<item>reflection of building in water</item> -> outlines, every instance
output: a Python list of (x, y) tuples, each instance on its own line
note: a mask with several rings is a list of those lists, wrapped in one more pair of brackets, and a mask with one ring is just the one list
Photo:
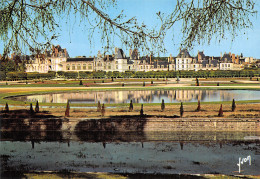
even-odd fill
[(220, 89), (219, 96), (219, 100), (222, 101), (227, 100), (225, 101), (230, 101), (234, 99), (235, 98), (235, 94), (233, 93), (228, 93), (228, 92), (223, 90), (222, 92)]
[(156, 91), (145, 90), (141, 91), (107, 91), (87, 92), (65, 93), (49, 94), (33, 96), (27, 96), (27, 99), (22, 99), (27, 101), (34, 102), (37, 100), (41, 103), (43, 102), (50, 103), (66, 103), (68, 99), (70, 103), (98, 103), (99, 100), (102, 103), (129, 103), (130, 100), (133, 100), (134, 103), (160, 103), (163, 98), (165, 102), (186, 101), (192, 101), (203, 100), (206, 98), (210, 99), (212, 97), (216, 96), (216, 91), (212, 90), (160, 90)]
[(196, 102), (197, 100), (204, 101), (231, 101), (232, 99), (239, 100), (248, 100), (257, 98), (259, 95), (259, 91), (237, 90), (156, 90), (144, 90), (142, 91), (101, 91), (85, 92), (65, 93), (49, 94), (39, 95), (25, 96), (17, 97), (18, 100), (23, 101), (36, 102), (37, 100), (41, 103), (67, 103), (67, 99), (72, 103), (98, 103), (99, 100), (102, 103), (129, 103), (131, 99), (135, 103), (161, 103), (162, 99), (164, 99), (166, 103), (179, 102), (189, 102), (187, 101)]

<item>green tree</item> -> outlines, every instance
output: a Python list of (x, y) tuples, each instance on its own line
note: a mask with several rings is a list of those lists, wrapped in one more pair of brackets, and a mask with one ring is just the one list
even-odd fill
[(33, 107), (31, 102), (30, 104), (30, 114), (33, 115), (34, 113)]
[(37, 99), (35, 110), (36, 113), (39, 113), (39, 104)]
[(232, 105), (232, 112), (234, 112), (236, 108), (235, 100), (233, 98)]
[(59, 22), (64, 19), (70, 19), (74, 15), (76, 20), (80, 17), (80, 25), (91, 27), (88, 34), (89, 42), (91, 44), (94, 38), (94, 33), (100, 33), (100, 40), (105, 50), (113, 48), (114, 38), (119, 37), (123, 45), (130, 47), (142, 48), (148, 51), (165, 51), (164, 44), (164, 40), (168, 31), (172, 31), (175, 26), (181, 24), (182, 46), (191, 47), (196, 43), (210, 42), (214, 36), (219, 40), (225, 39), (227, 33), (231, 34), (234, 39), (240, 31), (245, 30), (252, 27), (251, 16), (256, 15), (254, 0), (231, 0), (227, 1), (205, 0), (177, 0), (175, 7), (169, 14), (162, 12), (157, 12), (159, 27), (147, 28), (146, 24), (140, 22), (134, 17), (128, 17), (122, 12), (114, 16), (110, 16), (108, 10), (117, 5), (117, 0), (44, 0), (35, 1), (29, 0), (14, 0), (12, 1), (1, 1), (0, 12), (0, 37), (4, 42), (4, 56), (12, 51), (17, 52), (23, 51), (27, 49), (35, 53), (50, 47), (52, 41), (57, 39), (60, 30), (59, 26)]
[(82, 79), (81, 81), (80, 79), (79, 85), (83, 85)]
[(184, 110), (182, 101), (181, 103), (180, 110), (180, 117), (183, 117)]
[(141, 116), (143, 116), (144, 115), (143, 104), (141, 104), (140, 115)]
[(198, 77), (197, 79), (196, 77), (196, 86), (200, 86), (199, 81)]
[(198, 101), (198, 105), (196, 111), (200, 111), (201, 110), (200, 101), (199, 99)]
[(164, 111), (165, 110), (165, 106), (164, 99), (162, 99), (161, 107), (161, 111)]
[(218, 117), (223, 117), (223, 109), (222, 104), (221, 104), (218, 115)]
[(5, 112), (8, 113), (9, 111), (9, 107), (7, 101), (5, 107)]
[(105, 116), (105, 105), (103, 103), (101, 110), (101, 116)]
[(133, 110), (133, 103), (131, 99), (130, 101), (129, 108), (129, 112), (132, 112)]
[(70, 116), (69, 112), (70, 108), (69, 101), (67, 101), (67, 103), (65, 113), (65, 117), (69, 117)]
[(101, 106), (100, 101), (98, 101), (97, 108), (97, 112), (101, 112)]

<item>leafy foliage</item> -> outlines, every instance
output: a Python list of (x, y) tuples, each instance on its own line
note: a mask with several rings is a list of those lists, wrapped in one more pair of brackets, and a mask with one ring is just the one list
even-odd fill
[(29, 49), (32, 53), (40, 53), (40, 51), (51, 47), (52, 41), (58, 39), (60, 28), (59, 23), (64, 20), (71, 25), (70, 19), (74, 15), (76, 20), (80, 18), (80, 27), (88, 27), (88, 35), (89, 43), (92, 44), (94, 37), (94, 33), (100, 33), (100, 41), (103, 46), (104, 52), (113, 49), (114, 38), (120, 38), (122, 46), (138, 48), (147, 51), (152, 51), (165, 52), (164, 41), (168, 31), (172, 30), (178, 23), (182, 24), (181, 33), (183, 36), (182, 47), (192, 47), (196, 43), (200, 44), (205, 42), (209, 43), (214, 36), (219, 40), (226, 38), (225, 34), (229, 33), (235, 38), (241, 30), (252, 27), (251, 17), (257, 13), (254, 9), (255, 5), (254, 0), (231, 0), (227, 1), (221, 0), (177, 0), (175, 7), (169, 15), (162, 12), (157, 12), (158, 27), (148, 28), (146, 24), (140, 22), (134, 17), (128, 17), (122, 12), (112, 17), (109, 14), (109, 7), (116, 7), (116, 0), (42, 0), (35, 1), (29, 0), (20, 1), (16, 0), (10, 1), (2, 0), (0, 10), (0, 38), (3, 40), (5, 48), (3, 57), (12, 51), (17, 52), (25, 51)]

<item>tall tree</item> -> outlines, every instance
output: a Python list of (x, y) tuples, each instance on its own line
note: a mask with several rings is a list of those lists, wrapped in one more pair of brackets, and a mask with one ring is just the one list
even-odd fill
[(8, 113), (9, 111), (9, 107), (7, 101), (5, 107), (5, 112)]
[(223, 117), (223, 109), (222, 104), (221, 104), (218, 115), (218, 117)]
[(180, 117), (183, 117), (184, 110), (182, 101), (181, 103), (180, 110)]
[(100, 38), (101, 44), (104, 44), (104, 49), (111, 49), (113, 46), (113, 39), (119, 37), (121, 40), (122, 46), (140, 48), (149, 51), (165, 51), (164, 44), (164, 40), (168, 31), (173, 30), (177, 23), (182, 24), (181, 32), (183, 41), (180, 43), (184, 47), (192, 47), (196, 43), (200, 44), (205, 42), (209, 43), (214, 36), (219, 40), (225, 39), (227, 32), (235, 38), (240, 30), (245, 30), (252, 27), (251, 16), (256, 15), (254, 0), (178, 0), (168, 6), (174, 6), (173, 11), (168, 14), (161, 12), (157, 12), (156, 15), (160, 25), (151, 29), (145, 24), (140, 22), (134, 17), (127, 17), (123, 12), (119, 13), (112, 17), (108, 12), (111, 7), (117, 8), (117, 0), (40, 0), (36, 1), (28, 0), (16, 0), (10, 1), (6, 0), (2, 0), (0, 8), (0, 37), (3, 41), (5, 47), (4, 56), (13, 51), (21, 51), (28, 49), (35, 53), (39, 53), (39, 50), (49, 48), (53, 40), (57, 39), (60, 30), (59, 23), (64, 20), (70, 24), (70, 20), (74, 14), (76, 20), (80, 15), (80, 24), (83, 27), (88, 27), (88, 36), (90, 44), (94, 38), (94, 33), (101, 33)]
[(101, 116), (104, 116), (105, 114), (105, 105), (103, 103), (101, 110)]
[(35, 110), (36, 113), (40, 112), (39, 111), (39, 104), (37, 99)]
[(234, 112), (236, 108), (235, 100), (233, 98), (232, 105), (232, 112)]
[(165, 106), (164, 99), (162, 99), (161, 107), (161, 111), (164, 111), (165, 110)]
[(98, 101), (97, 110), (97, 112), (101, 112), (101, 106), (100, 101)]
[(130, 101), (129, 108), (129, 112), (132, 112), (133, 110), (133, 103), (131, 99)]
[(140, 112), (140, 116), (143, 116), (144, 115), (143, 104), (141, 106)]
[(198, 105), (196, 111), (200, 111), (201, 110), (200, 101), (199, 99), (198, 101)]
[(67, 101), (67, 103), (65, 113), (65, 117), (69, 117), (70, 116), (69, 112), (70, 108), (69, 101)]
[(30, 114), (33, 115), (34, 113), (33, 107), (31, 102), (30, 104)]

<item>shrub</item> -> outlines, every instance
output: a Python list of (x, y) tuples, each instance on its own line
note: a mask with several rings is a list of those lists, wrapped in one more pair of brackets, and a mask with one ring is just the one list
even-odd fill
[(39, 104), (37, 99), (35, 110), (36, 113), (40, 112), (39, 111)]
[(221, 104), (218, 115), (218, 117), (223, 117), (223, 111), (222, 104)]
[(200, 86), (199, 81), (198, 77), (197, 79), (196, 77), (196, 86)]
[(143, 116), (144, 115), (143, 104), (141, 106), (140, 112), (140, 116)]
[(133, 110), (133, 105), (132, 100), (130, 100), (129, 111), (130, 112), (134, 111)]
[(32, 103), (30, 103), (30, 114), (33, 115), (34, 113), (33, 106), (32, 108)]
[(76, 72), (65, 72), (64, 74), (65, 78), (70, 79), (76, 79), (78, 77), (78, 73)]
[(6, 80), (6, 76), (5, 72), (1, 71), (0, 72), (0, 80)]
[(69, 101), (67, 101), (67, 104), (65, 112), (65, 117), (69, 117), (70, 116), (69, 113), (70, 108)]
[(233, 98), (232, 105), (232, 112), (234, 112), (236, 108), (235, 100)]
[(79, 85), (83, 85), (82, 79), (81, 81), (80, 79)]
[(101, 116), (104, 116), (105, 114), (105, 105), (103, 103), (101, 110)]
[(180, 110), (180, 117), (183, 117), (184, 110), (182, 101), (181, 103)]
[(5, 112), (8, 113), (9, 112), (9, 108), (8, 103), (6, 103), (5, 108)]
[(101, 106), (100, 101), (98, 101), (97, 110), (97, 112), (101, 112)]
[(165, 106), (164, 99), (162, 99), (161, 107), (161, 111), (164, 111), (165, 110)]

